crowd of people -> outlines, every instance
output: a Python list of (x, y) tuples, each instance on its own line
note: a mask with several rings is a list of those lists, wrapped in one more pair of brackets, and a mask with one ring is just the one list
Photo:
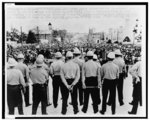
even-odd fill
[[(96, 113), (100, 112), (100, 114), (104, 115), (107, 109), (107, 105), (111, 106), (112, 115), (116, 115), (116, 94), (118, 94), (118, 99), (120, 106), (124, 105), (124, 98), (123, 91), (124, 85), (123, 80), (127, 77), (128, 71), (132, 75), (134, 88), (133, 93), (133, 101), (129, 104), (133, 105), (133, 109), (127, 113), (130, 114), (137, 114), (138, 102), (142, 105), (141, 81), (142, 81), (141, 74), (141, 57), (140, 59), (141, 48), (130, 45), (120, 45), (109, 44), (96, 48), (69, 48), (61, 50), (40, 49), (33, 45), (29, 46), (14, 48), (10, 46), (7, 49), (7, 98), (9, 114), (14, 114), (15, 107), (18, 107), (19, 114), (24, 114), (23, 109), (22, 93), (24, 96), (26, 107), (30, 106), (29, 99), (29, 78), (32, 82), (33, 94), (32, 115), (36, 115), (39, 103), (41, 102), (41, 110), (43, 115), (47, 114), (46, 106), (50, 105), (48, 100), (49, 96), (48, 92), (49, 78), (50, 75), (52, 79), (53, 95), (53, 107), (57, 109), (58, 103), (59, 92), (61, 93), (62, 101), (62, 105), (61, 114), (64, 115), (67, 113), (68, 99), (70, 93), (71, 95), (71, 103), (73, 107), (74, 114), (77, 114), (79, 111), (79, 106), (83, 106), (81, 112), (86, 113), (88, 109), (90, 94), (92, 99), (93, 112)], [(98, 109), (98, 105), (102, 104), (101, 110)], [(132, 68), (129, 69), (128, 65), (133, 64)], [(101, 99), (100, 92), (102, 90), (102, 97)], [(54, 59), (51, 61), (49, 60)]]
[[(40, 46), (36, 44), (31, 45), (29, 44), (30, 45), (25, 45), (19, 46), (15, 48), (10, 45), (7, 45), (7, 60), (8, 58), (8, 57), (12, 57), (16, 59), (18, 54), (21, 53), (25, 56), (25, 61), (24, 59), (25, 64), (33, 63), (36, 59), (36, 57), (40, 54), (45, 55), (43, 56), (47, 59), (51, 59), (54, 58), (54, 53), (58, 51), (62, 53), (64, 55), (69, 51), (73, 52), (73, 48), (77, 47), (75, 46), (71, 47), (57, 48), (50, 48), (49, 46), (41, 45)], [(129, 65), (130, 64), (134, 64), (134, 60), (135, 62), (139, 56), (140, 58), (141, 46), (137, 46), (132, 44), (113, 44), (115, 43), (109, 44), (105, 43), (97, 46), (88, 47), (86, 46), (82, 47), (78, 47), (81, 51), (81, 55), (88, 52), (90, 50), (91, 50), (97, 55), (99, 60), (104, 61), (106, 60), (106, 54), (107, 56), (108, 52), (113, 51), (116, 49), (120, 49), (121, 53), (122, 52), (125, 63)]]

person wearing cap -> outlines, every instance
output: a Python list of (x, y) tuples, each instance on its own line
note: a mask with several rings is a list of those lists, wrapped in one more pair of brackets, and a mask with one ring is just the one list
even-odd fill
[(116, 106), (116, 100), (115, 102), (116, 96), (116, 81), (119, 77), (119, 68), (115, 63), (114, 65), (113, 61), (115, 57), (115, 56), (114, 52), (110, 52), (109, 54), (108, 52), (107, 59), (108, 60), (106, 64), (102, 65), (101, 70), (102, 87), (102, 110), (100, 112), (101, 114), (105, 114), (106, 110), (106, 102), (108, 94), (109, 90), (110, 92), (111, 104), (112, 115), (113, 114), (115, 114)]
[(37, 58), (41, 58), (43, 61), (43, 67), (47, 72), (49, 75), (49, 71), (50, 71), (48, 66), (45, 62), (45, 59), (43, 55), (41, 54), (39, 54)]
[[(46, 65), (44, 61), (45, 61), (45, 59), (43, 55), (41, 54), (40, 54), (36, 57), (42, 59), (43, 61), (43, 65), (42, 66), (47, 72), (49, 75), (49, 69), (47, 65)], [(31, 68), (31, 69), (36, 67), (36, 60), (34, 64)]]
[(79, 49), (77, 48), (75, 48), (74, 51), (73, 55), (74, 53), (74, 57), (73, 62), (77, 63), (79, 65), (80, 71), (80, 78), (77, 84), (77, 88), (79, 96), (79, 99), (80, 105), (83, 105), (83, 90), (81, 77), (82, 75), (82, 67), (84, 62), (81, 58), (80, 60), (80, 55), (81, 53)]
[(15, 68), (15, 67), (17, 64), (16, 60), (13, 58), (9, 58), (8, 61), (8, 66), (9, 68), (7, 70), (7, 97), (8, 107), (9, 113), (10, 115), (14, 115), (14, 111), (15, 107), (18, 107), (18, 111), (20, 115), (21, 115), (25, 114), (23, 113), (23, 109), (21, 89), (23, 86), (24, 93), (25, 91), (25, 85), (26, 87), (25, 81), (23, 77), (23, 76), (22, 72), (18, 69)]
[[(50, 70), (47, 64), (44, 62), (45, 60), (44, 56), (41, 54), (39, 54), (37, 58), (39, 58), (43, 60), (43, 62), (42, 66), (46, 71), (49, 76)], [(47, 106), (50, 106), (51, 105), (49, 95), (49, 80), (47, 80), (47, 88), (46, 86), (47, 94)], [(36, 64), (33, 66), (36, 67)]]
[(31, 79), (33, 83), (33, 98), (32, 113), (34, 115), (36, 114), (39, 103), (41, 102), (42, 109), (42, 113), (43, 115), (48, 113), (46, 112), (47, 100), (47, 81), (49, 78), (48, 79), (48, 74), (44, 68), (43, 67), (43, 59), (41, 58), (37, 58), (36, 61), (36, 67), (31, 69), (30, 76)]
[(100, 68), (93, 60), (93, 53), (92, 51), (88, 51), (87, 54), (88, 61), (83, 64), (82, 71), (82, 82), (84, 90), (84, 102), (82, 110), (82, 112), (86, 113), (88, 108), (88, 107), (89, 98), (90, 94), (93, 102), (93, 107), (94, 113), (97, 113), (98, 111), (98, 104), (99, 98), (98, 100), (99, 92), (98, 94), (99, 89), (98, 89), (101, 85), (100, 69)]
[(138, 104), (139, 102), (142, 107), (142, 82), (141, 67), (141, 60), (140, 60), (134, 64), (129, 70), (129, 72), (135, 80), (134, 81), (133, 92), (132, 96), (133, 94), (133, 99), (132, 103), (129, 104), (133, 105), (132, 109), (129, 113), (128, 111), (128, 114), (137, 114)]
[[(93, 57), (93, 61), (97, 64), (98, 68), (101, 68), (101, 65), (99, 61), (98, 63), (98, 59), (96, 54), (94, 54)], [(101, 102), (100, 95), (100, 88), (98, 88), (99, 91), (97, 92), (99, 93), (98, 96), (98, 101), (99, 99), (98, 104), (102, 103)]]
[(63, 81), (61, 90), (62, 94), (62, 112), (60, 112), (64, 115), (66, 114), (67, 110), (67, 102), (69, 94), (70, 91), (71, 94), (72, 102), (74, 113), (75, 114), (76, 114), (80, 111), (78, 110), (77, 95), (77, 86), (76, 86), (79, 80), (80, 76), (80, 69), (78, 65), (72, 61), (73, 56), (72, 52), (68, 51), (66, 54), (67, 61), (66, 63), (62, 65), (60, 75), (61, 75), (62, 83)]
[(52, 80), (53, 92), (53, 102), (54, 108), (56, 108), (58, 104), (58, 96), (59, 90), (61, 87), (62, 83), (60, 75), (60, 71), (62, 66), (64, 63), (61, 58), (62, 56), (63, 55), (59, 52), (56, 52), (55, 55), (56, 61), (53, 62), (50, 67), (50, 75), (52, 76), (53, 82)]
[[(117, 80), (117, 84), (118, 98), (120, 105), (120, 106), (124, 105), (123, 96), (123, 87), (124, 75), (123, 71), (126, 71), (124, 70), (125, 68), (125, 63), (122, 57), (122, 54), (118, 48), (116, 51), (115, 49), (115, 58), (113, 62), (119, 67), (119, 79)], [(107, 103), (110, 104), (110, 102)]]
[(28, 65), (26, 65), (22, 62), (24, 62), (24, 55), (22, 54), (18, 54), (17, 59), (18, 59), (18, 63), (15, 68), (20, 70), (22, 72), (26, 85), (25, 89), (26, 87), (26, 92), (24, 94), (25, 103), (26, 107), (30, 106), (31, 104), (29, 102), (29, 70), (27, 66)]

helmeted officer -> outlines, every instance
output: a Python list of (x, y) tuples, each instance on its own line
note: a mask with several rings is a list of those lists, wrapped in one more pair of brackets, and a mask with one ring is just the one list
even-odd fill
[(142, 82), (141, 67), (141, 61), (139, 61), (133, 65), (129, 71), (130, 74), (135, 78), (133, 95), (133, 100), (132, 104), (133, 106), (131, 111), (127, 113), (130, 114), (137, 114), (138, 105), (139, 101), (141, 105), (142, 103)]
[(116, 51), (115, 49), (115, 58), (113, 62), (119, 67), (119, 79), (117, 80), (117, 84), (118, 98), (120, 105), (120, 106), (124, 105), (123, 96), (123, 86), (124, 76), (123, 69), (125, 69), (125, 63), (122, 57), (122, 54), (118, 48)]
[(22, 72), (26, 85), (26, 92), (24, 94), (25, 103), (26, 107), (31, 105), (29, 102), (29, 70), (27, 66), (28, 65), (26, 65), (22, 62), (24, 62), (24, 55), (22, 54), (18, 54), (17, 58), (18, 60), (18, 65), (17, 63), (16, 68), (20, 70)]
[[(100, 69), (101, 67), (101, 65), (99, 61), (98, 63), (98, 59), (96, 54), (94, 54), (93, 57), (93, 61), (96, 62), (97, 65)], [(99, 91), (97, 92), (99, 93), (98, 96), (98, 101), (99, 99), (98, 104), (102, 103), (101, 102), (100, 95), (100, 88), (98, 88)]]
[(77, 84), (77, 88), (79, 96), (79, 99), (80, 105), (83, 105), (83, 90), (81, 76), (82, 78), (82, 67), (84, 62), (81, 58), (80, 60), (80, 55), (81, 53), (79, 49), (77, 48), (75, 48), (73, 53), (74, 55), (74, 57), (73, 62), (77, 63), (79, 65), (80, 71), (80, 78), (78, 83)]
[(88, 61), (83, 64), (82, 73), (82, 82), (84, 90), (84, 104), (82, 110), (85, 114), (87, 112), (89, 99), (89, 95), (91, 94), (92, 99), (93, 103), (93, 107), (94, 113), (97, 113), (98, 111), (98, 102), (99, 104), (98, 100), (99, 101), (98, 97), (99, 95), (98, 91), (99, 91), (98, 87), (101, 86), (100, 68), (93, 60), (93, 53), (92, 51), (88, 51), (87, 54)]
[(47, 85), (48, 75), (46, 71), (43, 67), (43, 59), (39, 58), (37, 58), (36, 61), (36, 67), (32, 69), (30, 73), (30, 77), (33, 83), (33, 100), (32, 113), (33, 115), (36, 114), (39, 103), (41, 102), (42, 108), (42, 114), (47, 114), (46, 110), (47, 102), (47, 88), (46, 90)]
[(59, 52), (56, 52), (55, 55), (56, 61), (53, 62), (50, 67), (50, 75), (52, 76), (53, 82), (52, 81), (53, 89), (53, 104), (55, 108), (57, 107), (58, 103), (58, 97), (59, 89), (61, 88), (62, 82), (60, 75), (60, 71), (62, 66), (64, 63), (61, 58), (62, 56), (63, 55)]
[(23, 115), (23, 111), (22, 98), (21, 90), (22, 86), (25, 93), (25, 87), (26, 85), (21, 71), (20, 70), (15, 68), (15, 67), (17, 64), (16, 60), (12, 58), (9, 58), (8, 61), (7, 79), (7, 100), (8, 104), (9, 114), (12, 115), (14, 114), (14, 111), (15, 107), (18, 107), (18, 110), (19, 114)]
[(80, 111), (78, 110), (77, 95), (77, 86), (76, 86), (79, 80), (80, 76), (80, 70), (78, 65), (72, 61), (73, 56), (72, 52), (68, 51), (66, 54), (67, 62), (63, 65), (62, 66), (60, 76), (61, 74), (62, 83), (63, 81), (61, 90), (62, 94), (62, 112), (61, 112), (63, 115), (66, 114), (67, 110), (67, 102), (69, 94), (69, 90), (70, 91), (72, 96), (71, 95), (72, 100), (73, 110), (74, 110), (74, 114), (76, 114)]
[(119, 68), (115, 63), (114, 65), (113, 61), (115, 57), (115, 56), (114, 52), (110, 52), (109, 54), (108, 52), (107, 58), (108, 62), (106, 64), (102, 65), (101, 70), (102, 86), (102, 110), (100, 112), (101, 114), (105, 114), (106, 110), (106, 102), (108, 94), (109, 90), (110, 92), (111, 106), (112, 114), (115, 114), (116, 108), (116, 100), (115, 102), (116, 96), (116, 81), (119, 77)]
[[(47, 64), (44, 62), (45, 60), (44, 56), (41, 54), (39, 54), (37, 58), (41, 58), (43, 61), (42, 67), (46, 70), (46, 71), (49, 76), (50, 70)], [(50, 106), (51, 105), (49, 95), (49, 78), (47, 81), (46, 91), (47, 89), (47, 106)]]

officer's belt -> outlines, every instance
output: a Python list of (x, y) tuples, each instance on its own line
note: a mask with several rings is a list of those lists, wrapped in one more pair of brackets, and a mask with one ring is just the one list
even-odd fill
[(33, 86), (37, 86), (44, 87), (46, 86), (46, 83), (42, 84), (35, 83), (34, 85), (33, 83)]
[(97, 79), (97, 76), (92, 76), (90, 77), (84, 77), (87, 79)]
[(60, 77), (60, 75), (54, 75), (54, 77)]
[(16, 85), (13, 85), (7, 84), (8, 87), (15, 87), (20, 86), (20, 84)]
[(110, 81), (117, 80), (115, 79), (105, 79), (103, 80)]

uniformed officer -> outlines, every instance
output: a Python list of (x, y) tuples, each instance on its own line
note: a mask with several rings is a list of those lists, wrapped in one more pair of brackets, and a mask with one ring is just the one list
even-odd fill
[(36, 61), (36, 67), (32, 69), (30, 73), (30, 77), (33, 83), (33, 100), (32, 113), (33, 115), (36, 114), (39, 103), (41, 102), (42, 108), (42, 114), (47, 114), (46, 110), (47, 102), (47, 91), (46, 87), (47, 87), (48, 74), (44, 68), (43, 67), (43, 59), (41, 58), (37, 58)]
[[(42, 66), (46, 71), (49, 76), (50, 70), (48, 66), (44, 61), (45, 59), (43, 55), (41, 54), (39, 54), (37, 58), (41, 58), (43, 61), (43, 65)], [(47, 89), (47, 106), (50, 106), (51, 105), (49, 95), (49, 78), (47, 81), (46, 91)]]
[(114, 65), (113, 61), (115, 57), (115, 54), (113, 52), (109, 52), (111, 53), (108, 53), (107, 58), (108, 62), (106, 64), (102, 65), (101, 71), (102, 85), (103, 85), (102, 88), (102, 110), (100, 112), (101, 114), (105, 114), (106, 110), (106, 102), (108, 94), (108, 91), (110, 91), (111, 105), (112, 114), (115, 114), (116, 104), (116, 100), (115, 102), (116, 96), (116, 81), (119, 77), (119, 68), (115, 63)]
[(50, 67), (50, 73), (52, 77), (53, 81), (52, 80), (53, 90), (53, 104), (55, 108), (57, 107), (58, 103), (57, 104), (58, 100), (58, 96), (59, 90), (61, 88), (62, 82), (60, 76), (60, 72), (61, 68), (64, 63), (61, 58), (62, 56), (63, 55), (59, 52), (56, 52), (55, 55), (56, 61), (53, 62)]
[(123, 69), (125, 69), (125, 63), (122, 57), (122, 54), (118, 48), (116, 51), (115, 49), (115, 58), (113, 62), (119, 67), (119, 78), (117, 82), (118, 97), (118, 98), (120, 105), (120, 106), (124, 105), (123, 96), (123, 86), (124, 76)]
[(99, 95), (98, 91), (99, 91), (98, 87), (101, 86), (100, 68), (99, 67), (93, 60), (93, 53), (92, 51), (88, 51), (87, 54), (88, 61), (83, 64), (82, 73), (82, 82), (84, 90), (84, 102), (82, 110), (85, 114), (86, 113), (88, 108), (89, 96), (91, 93), (91, 97), (93, 102), (93, 107), (94, 113), (97, 113), (98, 111), (98, 102), (99, 104), (98, 100), (99, 101), (98, 97)]
[(135, 79), (134, 89), (132, 90), (134, 90), (133, 95), (133, 100), (132, 104), (133, 106), (131, 111), (127, 113), (130, 114), (136, 114), (137, 113), (138, 105), (139, 101), (141, 104), (142, 100), (142, 83), (141, 68), (141, 61), (140, 61), (138, 62), (132, 66), (132, 67), (129, 71), (129, 72)]
[(80, 55), (81, 53), (78, 48), (75, 48), (74, 51), (73, 55), (74, 53), (74, 57), (73, 62), (77, 63), (79, 65), (80, 71), (80, 78), (78, 83), (77, 84), (77, 88), (79, 96), (79, 99), (80, 105), (83, 105), (83, 90), (81, 77), (82, 75), (82, 68), (84, 61), (80, 59)]
[(17, 64), (18, 63), (14, 60), (16, 59), (10, 58), (8, 60), (7, 80), (7, 100), (8, 104), (9, 114), (12, 115), (14, 114), (14, 111), (15, 107), (18, 107), (18, 110), (19, 114), (23, 115), (23, 109), (22, 100), (21, 90), (22, 86), (25, 93), (25, 86), (26, 86), (22, 73), (19, 69), (15, 69), (15, 67)]
[(27, 66), (28, 65), (26, 65), (22, 62), (24, 62), (24, 55), (22, 54), (18, 54), (17, 58), (18, 60), (18, 65), (17, 63), (16, 68), (20, 70), (22, 72), (26, 85), (26, 92), (24, 94), (25, 103), (26, 107), (30, 106), (31, 104), (29, 102), (29, 70)]
[[(93, 61), (96, 62), (97, 65), (100, 69), (101, 67), (101, 65), (99, 61), (98, 63), (98, 59), (96, 54), (94, 54), (93, 57)], [(99, 99), (98, 104), (102, 103), (101, 102), (100, 95), (100, 88), (98, 88), (99, 91), (97, 92), (99, 93), (98, 96), (98, 101)]]
[(72, 100), (73, 110), (74, 110), (74, 114), (76, 114), (80, 111), (78, 110), (77, 95), (77, 86), (76, 86), (79, 80), (80, 76), (80, 70), (78, 65), (72, 61), (73, 56), (72, 52), (68, 51), (66, 54), (67, 62), (63, 65), (62, 66), (61, 71), (60, 75), (61, 73), (61, 78), (63, 83), (62, 86), (61, 90), (62, 92), (62, 112), (61, 112), (63, 115), (66, 114), (67, 110), (67, 102), (69, 94), (69, 90), (70, 91), (72, 96), (71, 95)]

